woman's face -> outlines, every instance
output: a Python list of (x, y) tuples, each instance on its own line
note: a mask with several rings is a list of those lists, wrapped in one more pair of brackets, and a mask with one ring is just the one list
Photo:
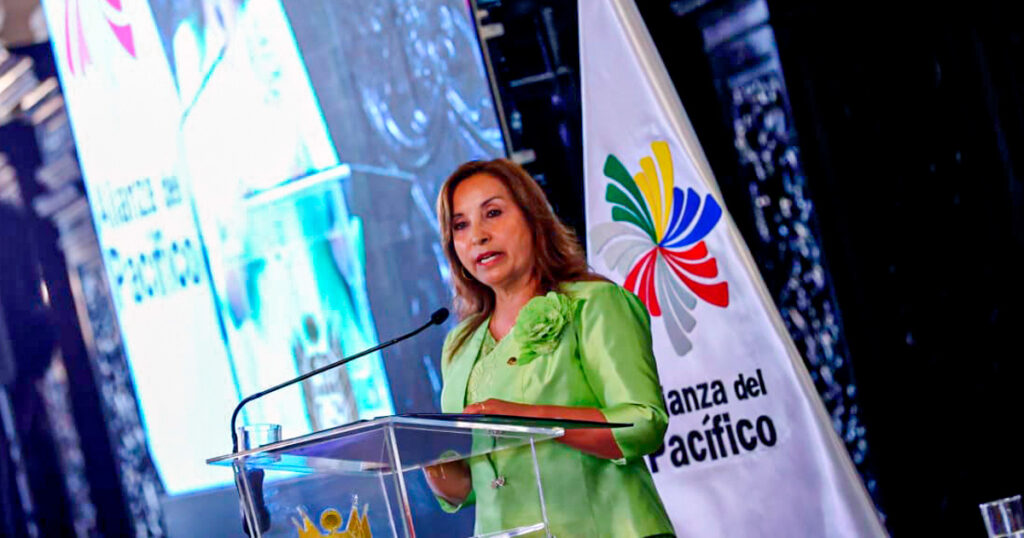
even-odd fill
[(459, 260), (472, 276), (495, 291), (514, 292), (530, 283), (534, 264), (532, 232), (522, 211), (515, 202), (508, 188), (498, 179), (490, 174), (479, 173), (460, 182), (453, 193), (451, 226), (455, 250)]

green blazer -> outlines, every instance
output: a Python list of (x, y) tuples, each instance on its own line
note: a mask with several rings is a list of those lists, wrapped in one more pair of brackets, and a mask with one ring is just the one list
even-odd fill
[[(441, 405), (443, 412), (461, 412), (467, 404), (465, 389), (476, 360), (485, 360), (476, 385), (480, 399), (494, 398), (529, 404), (593, 407), (600, 409), (609, 422), (632, 423), (631, 427), (611, 430), (624, 458), (613, 461), (592, 456), (553, 440), (539, 444), (537, 450), (549, 522), (557, 538), (640, 538), (674, 532), (642, 457), (660, 447), (668, 420), (652, 350), (649, 314), (636, 296), (611, 282), (573, 282), (562, 285), (561, 292), (570, 298), (568, 319), (554, 341), (540, 353), (527, 351), (516, 334), (528, 332), (519, 318), (511, 332), (483, 357), (480, 352), (489, 323), (483, 323), (453, 355), (453, 342), (467, 324), (462, 322), (447, 336), (442, 356), (443, 387)], [(528, 447), (500, 451), (471, 462), (473, 493), (466, 503), (476, 501), (476, 534), (540, 522), (531, 455)], [(505, 479), (502, 487), (492, 484), (498, 476)], [(459, 509), (441, 501), (446, 510)]]

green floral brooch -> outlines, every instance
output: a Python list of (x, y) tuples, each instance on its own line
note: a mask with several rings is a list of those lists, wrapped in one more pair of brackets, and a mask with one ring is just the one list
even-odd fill
[(563, 294), (549, 291), (546, 295), (532, 298), (519, 312), (514, 335), (521, 350), (517, 361), (519, 365), (526, 364), (538, 356), (552, 353), (557, 348), (562, 332), (571, 319), (576, 301)]

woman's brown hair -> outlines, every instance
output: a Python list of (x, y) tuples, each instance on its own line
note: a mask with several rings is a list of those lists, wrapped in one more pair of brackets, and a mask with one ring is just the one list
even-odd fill
[(521, 166), (507, 159), (495, 159), (488, 161), (470, 161), (457, 168), (442, 185), (437, 202), (437, 213), (444, 251), (450, 265), (455, 297), (454, 306), (458, 319), (470, 320), (457, 336), (447, 358), (451, 357), (493, 312), (495, 307), (495, 296), (493, 290), (471, 276), (458, 259), (454, 244), (452, 225), (452, 208), (454, 191), (461, 182), (477, 174), (487, 174), (501, 181), (511, 193), (513, 201), (521, 210), (531, 230), (535, 255), (535, 271), (543, 292), (556, 291), (563, 282), (586, 280), (606, 280), (589, 270), (583, 250), (574, 232), (560, 221), (553, 211), (543, 191), (531, 176)]

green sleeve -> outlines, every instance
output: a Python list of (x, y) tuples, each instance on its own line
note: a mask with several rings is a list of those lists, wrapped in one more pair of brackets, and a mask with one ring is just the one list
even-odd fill
[(450, 372), (449, 372), (454, 360), (454, 347), (459, 335), (466, 329), (466, 319), (459, 323), (447, 333), (443, 343), (440, 360), (442, 380), (442, 386), (446, 383), (448, 377)]
[[(464, 329), (464, 325), (460, 323), (457, 327), (451, 330), (446, 336), (442, 349), (441, 361), (442, 363), (442, 381), (447, 377), (448, 364), (451, 362), (450, 349), (454, 342), (456, 336), (459, 331)], [(443, 511), (449, 513), (454, 513), (460, 510), (461, 508), (475, 503), (475, 490), (471, 489), (469, 495), (461, 504), (455, 505), (445, 500), (438, 496), (434, 496)], [(446, 451), (439, 456), (443, 458), (451, 453)]]
[(447, 371), (452, 359), (451, 354), (451, 347), (453, 344), (455, 334), (459, 329), (458, 325), (447, 333), (443, 343), (440, 362), (441, 366), (442, 382), (443, 384), (447, 376)]
[(453, 349), (456, 342), (465, 330), (467, 330), (470, 320), (469, 318), (461, 321), (447, 333), (442, 346), (441, 356), (442, 384), (446, 379), (454, 359), (453, 355), (455, 350)]
[(589, 297), (585, 299), (579, 313), (580, 359), (587, 380), (600, 402), (600, 409), (609, 422), (632, 423), (631, 427), (611, 429), (623, 456), (616, 464), (653, 452), (662, 444), (668, 421), (652, 349), (649, 315), (644, 305), (635, 295), (616, 285), (601, 286)]

